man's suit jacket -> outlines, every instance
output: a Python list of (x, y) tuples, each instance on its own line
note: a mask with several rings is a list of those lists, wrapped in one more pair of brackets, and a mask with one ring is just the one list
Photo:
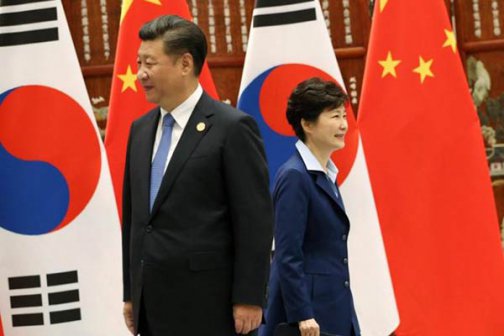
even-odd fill
[(350, 227), (341, 197), (337, 197), (331, 183), (323, 171), (308, 171), (298, 151), (279, 169), (276, 177), (273, 195), (275, 214), (275, 252), (272, 264), (268, 305), (266, 311), (266, 326), (261, 328), (260, 336), (272, 336), (275, 326), (282, 322), (293, 323), (314, 318), (320, 326), (320, 330), (328, 333), (349, 336), (353, 327), (356, 334), (360, 334), (357, 318), (349, 285), (349, 275), (347, 245), (347, 239)]
[(135, 326), (138, 326), (140, 299), (146, 308), (148, 321), (161, 335), (233, 335), (232, 303), (237, 303), (263, 306), (268, 276), (273, 222), (271, 199), (269, 193), (268, 174), (263, 145), (256, 123), (251, 117), (225, 104), (216, 101), (203, 93), (186, 126), (169, 163), (151, 213), (149, 206), (150, 173), (154, 138), (160, 115), (158, 107), (133, 123), (129, 138), (125, 171), (123, 213), (123, 260), (124, 300), (133, 302)]

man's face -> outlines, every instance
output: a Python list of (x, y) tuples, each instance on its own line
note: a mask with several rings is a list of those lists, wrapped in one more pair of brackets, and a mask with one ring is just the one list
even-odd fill
[(142, 41), (138, 51), (138, 59), (137, 57), (138, 70), (137, 77), (144, 90), (146, 96), (146, 100), (152, 103), (157, 104), (165, 108), (171, 106), (171, 102), (176, 99), (183, 85), (182, 70), (180, 58), (175, 56), (169, 56), (164, 53), (162, 38), (158, 39), (149, 41)]

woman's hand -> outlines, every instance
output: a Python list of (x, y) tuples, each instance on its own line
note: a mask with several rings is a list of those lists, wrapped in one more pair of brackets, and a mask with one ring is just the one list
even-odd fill
[(299, 327), (301, 334), (301, 336), (320, 336), (320, 329), (318, 323), (314, 320), (316, 319), (310, 319), (308, 320), (300, 321), (299, 323)]

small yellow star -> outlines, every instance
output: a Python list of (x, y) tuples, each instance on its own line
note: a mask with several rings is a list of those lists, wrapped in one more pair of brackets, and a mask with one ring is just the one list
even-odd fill
[(125, 74), (119, 74), (118, 76), (121, 81), (122, 79), (123, 84), (121, 93), (125, 91), (129, 88), (136, 92), (137, 92), (137, 88), (135, 83), (137, 79), (136, 74), (132, 73), (131, 66), (128, 65), (127, 70)]
[(420, 74), (421, 79), (421, 83), (423, 83), (426, 77), (434, 77), (434, 75), (432, 72), (430, 68), (433, 62), (433, 59), (428, 60), (427, 63), (420, 55), (419, 60), (419, 66), (412, 71), (419, 74)]
[(380, 12), (384, 12), (383, 11), (388, 2), (388, 0), (380, 0)]
[(445, 34), (446, 36), (446, 40), (443, 45), (443, 47), (447, 47), (450, 46), (455, 54), (456, 52), (457, 44), (455, 34), (453, 31), (450, 31), (446, 29), (444, 29)]
[(387, 58), (384, 60), (377, 61), (383, 68), (382, 74), (381, 77), (383, 78), (387, 75), (389, 74), (396, 78), (397, 78), (396, 71), (396, 66), (402, 62), (399, 60), (394, 60), (390, 51), (388, 51)]
[[(121, 23), (128, 12), (131, 6), (135, 0), (123, 0), (121, 12), (120, 23)], [(154, 4), (158, 5), (162, 5), (161, 0), (143, 0), (145, 1)]]

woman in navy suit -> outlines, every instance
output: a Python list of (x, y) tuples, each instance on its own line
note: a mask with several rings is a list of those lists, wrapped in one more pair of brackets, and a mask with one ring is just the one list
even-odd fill
[(272, 336), (277, 325), (284, 322), (298, 325), (302, 336), (320, 336), (320, 331), (343, 336), (361, 335), (351, 292), (348, 263), (347, 242), (350, 226), (336, 182), (338, 170), (330, 158), (333, 152), (344, 147), (344, 141), (348, 126), (345, 107), (348, 97), (335, 83), (314, 78), (299, 83), (289, 98), (286, 116), (298, 139), (294, 155), (280, 167), (275, 180), (273, 195), (275, 210), (275, 251), (271, 270), (268, 305), (266, 313), (266, 325), (261, 328), (261, 336)]

